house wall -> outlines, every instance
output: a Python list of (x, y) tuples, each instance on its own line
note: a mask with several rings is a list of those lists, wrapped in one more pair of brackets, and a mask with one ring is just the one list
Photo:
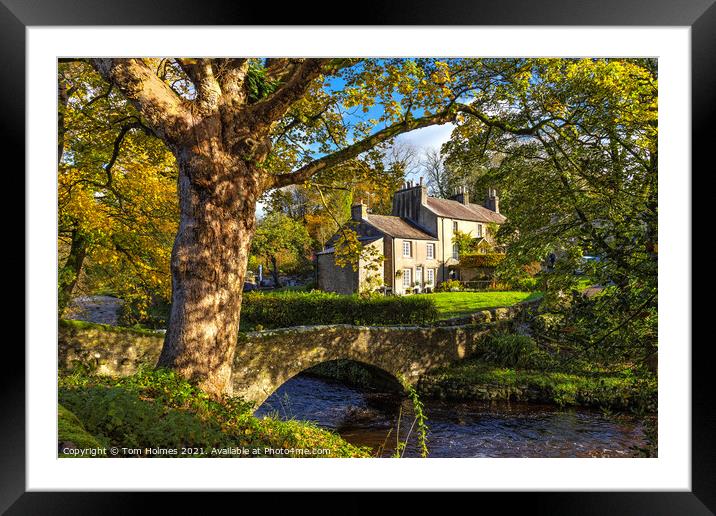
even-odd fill
[[(357, 291), (359, 292), (363, 286), (367, 285), (371, 276), (377, 276), (383, 283), (385, 274), (384, 269), (384, 262), (378, 264), (379, 267), (377, 271), (371, 270), (369, 260), (360, 259), (359, 263), (357, 283), (358, 286)], [(384, 256), (384, 239), (380, 238), (364, 246), (370, 248), (375, 249), (377, 252), (376, 256)]]
[[(438, 280), (440, 260), (439, 259), (439, 244), (437, 240), (425, 241), (427, 240), (413, 240), (394, 238), (395, 260), (395, 271), (401, 271), (406, 268), (411, 269), (411, 289), (412, 284), (415, 280), (415, 271), (418, 266), (422, 267), (423, 271), (422, 285), (426, 287), (427, 277), (426, 269), (431, 268), (436, 270), (435, 282), (432, 286), (434, 287)], [(394, 272), (395, 284), (394, 291), (397, 295), (405, 293), (405, 288), (403, 285), (403, 278), (395, 278)], [(403, 242), (410, 241), (412, 244), (412, 257), (403, 257)], [(435, 258), (427, 260), (427, 244), (431, 243), (435, 245)]]
[[(476, 238), (478, 237), (478, 225), (482, 225), (482, 235), (489, 241), (494, 241), (494, 235), (490, 235), (487, 223), (440, 217), (427, 208), (427, 189), (423, 186), (417, 185), (410, 188), (405, 188), (396, 192), (393, 201), (393, 215), (409, 218), (429, 232), (437, 236), (438, 242), (436, 246), (437, 270), (436, 283), (449, 279), (449, 267), (458, 264), (458, 260), (453, 259), (453, 222), (457, 222), (459, 232), (470, 233)], [(395, 245), (396, 256), (402, 257), (402, 242)], [(402, 281), (397, 281), (399, 289), (402, 294)], [(403, 267), (396, 265), (396, 271)]]
[(494, 236), (489, 234), (488, 223), (484, 223), (441, 217), (437, 217), (437, 231), (440, 249), (438, 252), (441, 262), (439, 277), (438, 281), (444, 281), (449, 279), (449, 267), (458, 264), (458, 260), (453, 259), (453, 238), (454, 236), (453, 223), (457, 221), (458, 231), (464, 233), (471, 233), (473, 237), (478, 238), (478, 225), (482, 225), (482, 235), (489, 241), (494, 241)]
[(317, 255), (318, 274), (317, 283), (320, 290), (342, 294), (351, 294), (357, 292), (358, 282), (358, 272), (353, 271), (352, 267), (340, 267), (335, 264), (334, 253), (331, 252)]

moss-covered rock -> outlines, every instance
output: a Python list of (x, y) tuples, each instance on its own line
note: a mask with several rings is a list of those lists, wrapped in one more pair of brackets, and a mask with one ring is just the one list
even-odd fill
[[(63, 453), (64, 449), (95, 449), (104, 448), (108, 445), (105, 439), (98, 438), (90, 434), (84, 427), (76, 415), (71, 412), (61, 404), (58, 404), (58, 453), (60, 457), (76, 456)], [(91, 455), (78, 455), (87, 457)]]

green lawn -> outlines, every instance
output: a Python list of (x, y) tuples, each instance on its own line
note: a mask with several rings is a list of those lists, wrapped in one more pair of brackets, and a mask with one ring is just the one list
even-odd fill
[(504, 291), (492, 291), (490, 292), (446, 292), (429, 294), (425, 294), (425, 296), (433, 299), (439, 312), (439, 319), (446, 319), (470, 314), (476, 311), (488, 308), (509, 306), (524, 301), (528, 301), (536, 299), (543, 295), (539, 292)]

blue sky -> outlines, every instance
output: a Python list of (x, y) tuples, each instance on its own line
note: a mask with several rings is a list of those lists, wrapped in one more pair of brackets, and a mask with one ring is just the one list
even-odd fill
[[(448, 140), (454, 127), (452, 123), (430, 126), (399, 135), (396, 139), (396, 143), (405, 144), (414, 147), (420, 154), (429, 149), (439, 150), (442, 144)], [(380, 104), (374, 104), (366, 113), (357, 108), (345, 112), (344, 119), (347, 125), (352, 125), (360, 121), (365, 121), (369, 119), (379, 119), (384, 110)], [(334, 77), (328, 81), (329, 89), (339, 90), (345, 87), (345, 83), (342, 78)], [(257, 207), (257, 214), (260, 218), (264, 213), (264, 206), (260, 202)], [(382, 123), (375, 127), (374, 132), (382, 129), (386, 125)], [(407, 175), (412, 179), (419, 176), (420, 172)], [(311, 156), (315, 159), (321, 157), (320, 152)], [(400, 101), (400, 96), (396, 93), (395, 99)], [(415, 116), (421, 116), (422, 112), (416, 112)], [(309, 146), (312, 151), (316, 148)]]
[[(421, 153), (425, 150), (432, 148), (433, 149), (440, 150), (441, 145), (446, 142), (449, 138), (454, 125), (450, 123), (446, 124), (430, 126), (399, 135), (396, 139), (399, 143), (410, 145), (418, 149)], [(263, 203), (259, 202), (257, 206), (257, 217), (262, 217), (264, 213), (264, 208)], [(421, 174), (418, 172), (413, 174), (409, 174), (408, 177), (415, 177)]]

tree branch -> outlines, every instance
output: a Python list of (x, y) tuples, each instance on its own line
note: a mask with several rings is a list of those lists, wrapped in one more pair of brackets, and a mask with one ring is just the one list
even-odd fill
[(268, 128), (270, 124), (278, 120), (285, 115), (293, 103), (303, 97), (313, 81), (325, 71), (324, 67), (330, 63), (330, 59), (312, 59), (304, 59), (292, 72), (285, 83), (272, 94), (251, 106), (249, 110), (251, 118), (255, 119), (255, 124)]
[(455, 115), (453, 111), (449, 110), (437, 114), (416, 119), (407, 119), (379, 131), (341, 150), (316, 160), (308, 164), (294, 172), (286, 174), (280, 174), (273, 177), (272, 187), (280, 187), (304, 182), (319, 171), (341, 163), (358, 155), (400, 134), (431, 125), (446, 123), (453, 120)]
[(245, 81), (249, 68), (249, 59), (245, 58), (227, 58), (225, 59), (213, 59), (212, 64), (214, 74), (219, 84), (222, 93), (232, 105), (241, 105), (246, 103), (248, 96), (245, 86)]
[(534, 135), (550, 120), (543, 120), (531, 126), (523, 127), (517, 127), (496, 118), (490, 117), (479, 111), (469, 104), (451, 103), (444, 110), (436, 114), (415, 119), (407, 118), (339, 151), (316, 160), (291, 173), (274, 176), (273, 181), (273, 187), (280, 187), (304, 182), (319, 171), (342, 162), (368, 150), (378, 144), (400, 134), (431, 125), (447, 123), (453, 120), (458, 112), (466, 113), (477, 118), (489, 127), (496, 127), (516, 135)]
[(219, 84), (214, 75), (211, 59), (179, 58), (174, 59), (185, 74), (186, 74), (194, 85), (196, 92), (195, 110), (204, 115), (214, 113), (218, 108), (222, 92)]
[(157, 135), (169, 142), (176, 142), (180, 140), (193, 123), (188, 103), (177, 96), (175, 92), (155, 74), (154, 70), (142, 59), (92, 59), (91, 63), (104, 79), (113, 84), (134, 104)]

